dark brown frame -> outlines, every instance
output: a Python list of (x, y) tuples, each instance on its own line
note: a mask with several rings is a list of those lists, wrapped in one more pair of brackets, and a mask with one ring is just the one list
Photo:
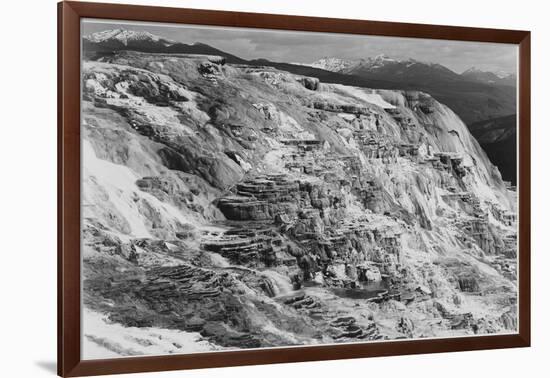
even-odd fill
[[(74, 2), (60, 2), (58, 6), (58, 374), (63, 377), (125, 373), (307, 361), (343, 359), (382, 356), (519, 347), (530, 347), (530, 67), (530, 31), (520, 31), (338, 19), (157, 7)], [(80, 18), (102, 18), (109, 19), (292, 30), (472, 41), (517, 44), (519, 49), (519, 187), (519, 334), (385, 342), (232, 351), (224, 352), (96, 360), (80, 360), (80, 306), (81, 302), (80, 253)]]

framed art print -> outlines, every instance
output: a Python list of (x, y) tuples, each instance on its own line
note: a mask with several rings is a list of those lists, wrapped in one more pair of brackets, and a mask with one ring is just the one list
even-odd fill
[(529, 346), (530, 340), (530, 32), (107, 4), (63, 2), (59, 4), (59, 376), (73, 376)]

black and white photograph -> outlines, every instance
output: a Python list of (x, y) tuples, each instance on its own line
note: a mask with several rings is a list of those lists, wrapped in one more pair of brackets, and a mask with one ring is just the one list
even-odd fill
[(243, 28), (87, 19), (81, 20), (81, 202), (82, 356), (83, 360), (266, 348), (516, 334), (518, 330), (518, 194), (517, 99), (518, 46), (510, 44)]

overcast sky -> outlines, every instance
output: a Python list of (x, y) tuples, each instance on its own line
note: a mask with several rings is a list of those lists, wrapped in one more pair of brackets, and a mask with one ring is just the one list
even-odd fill
[(366, 58), (382, 54), (398, 59), (412, 58), (421, 61), (439, 63), (459, 73), (473, 66), (486, 71), (515, 73), (517, 68), (517, 46), (504, 44), (388, 37), (323, 33), (281, 31), (258, 29), (183, 26), (171, 24), (147, 23), (109, 23), (105, 21), (85, 20), (82, 26), (83, 35), (105, 30), (119, 28), (140, 31), (147, 31), (158, 36), (185, 43), (201, 42), (245, 59), (264, 58), (274, 61), (286, 62), (310, 63), (324, 57), (336, 57), (346, 59)]

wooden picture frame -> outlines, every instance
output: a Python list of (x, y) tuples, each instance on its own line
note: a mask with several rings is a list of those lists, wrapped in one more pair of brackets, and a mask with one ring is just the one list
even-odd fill
[[(143, 372), (308, 361), (327, 360), (503, 348), (526, 347), (530, 345), (530, 105), (530, 32), (522, 31), (337, 19), (158, 7), (75, 2), (60, 2), (58, 6), (58, 373), (61, 377)], [(519, 254), (519, 330), (517, 334), (351, 344), (229, 351), (224, 352), (108, 359), (104, 360), (82, 360), (80, 323), (81, 305), (80, 202), (81, 198), (80, 123), (80, 18), (93, 18), (249, 28), (261, 28), (287, 30), (455, 40), (515, 44), (519, 46), (519, 124), (518, 128), (519, 144)]]

